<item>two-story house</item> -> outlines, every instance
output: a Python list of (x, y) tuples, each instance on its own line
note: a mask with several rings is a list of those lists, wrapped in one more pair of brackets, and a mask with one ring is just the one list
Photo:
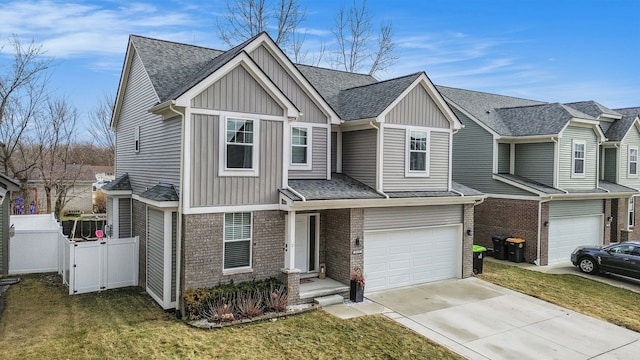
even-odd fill
[[(355, 267), (363, 268), (367, 291), (472, 275), (473, 206), (485, 199), (481, 193), (451, 181), (452, 137), (462, 127), (456, 116), (423, 72), (381, 82), (369, 76), (293, 64), (267, 34), (262, 33), (226, 52), (138, 36), (130, 37), (112, 120), (116, 138), (116, 180), (102, 188), (108, 196), (108, 218), (114, 236), (140, 236), (140, 282), (163, 308), (180, 308), (183, 290), (214, 286), (223, 282), (280, 277), (288, 282), (290, 303), (309, 301), (321, 294), (344, 292)], [(328, 279), (317, 279), (322, 268)]]
[(601, 123), (619, 119), (613, 110), (601, 111), (597, 117), (578, 110), (586, 108), (578, 104), (548, 103), (474, 91), (437, 86), (466, 129), (455, 136), (453, 156), (453, 176), (456, 181), (486, 193), (488, 198), (475, 212), (475, 241), (492, 247), (492, 235), (504, 234), (526, 239), (525, 261), (543, 265), (568, 259), (575, 246), (606, 244), (618, 229), (619, 215), (613, 207), (637, 193), (635, 189), (622, 185), (614, 179), (600, 177), (601, 146), (607, 139), (601, 127)]

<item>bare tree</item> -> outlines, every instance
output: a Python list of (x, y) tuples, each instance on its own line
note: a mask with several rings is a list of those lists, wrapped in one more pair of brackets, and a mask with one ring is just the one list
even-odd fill
[(89, 115), (90, 122), (89, 132), (92, 137), (92, 144), (98, 147), (108, 149), (109, 158), (105, 160), (106, 164), (114, 165), (115, 147), (115, 136), (110, 124), (111, 118), (115, 102), (113, 94), (105, 94), (96, 107), (92, 109)]
[(392, 39), (393, 31), (391, 23), (382, 23), (377, 43), (372, 36), (372, 17), (365, 0), (360, 3), (354, 0), (352, 6), (348, 9), (341, 7), (336, 15), (334, 33), (336, 40), (335, 56), (333, 66), (349, 72), (360, 72), (365, 65), (370, 65), (368, 74), (373, 75), (384, 71), (398, 59), (394, 54), (395, 44)]
[[(69, 190), (73, 188), (78, 177), (82, 172), (82, 164), (75, 164), (70, 161), (75, 138), (76, 125), (79, 117), (77, 109), (69, 104), (65, 98), (47, 101), (47, 116), (37, 125), (38, 143), (42, 145), (42, 152), (36, 167), (45, 190), (46, 202), (46, 213), (53, 213), (59, 219), (64, 206), (72, 199), (68, 195)], [(53, 202), (55, 196), (55, 205)]]
[(227, 45), (234, 46), (263, 31), (268, 32), (278, 45), (287, 52), (294, 51), (296, 47), (301, 48), (300, 38), (295, 38), (296, 31), (301, 23), (306, 17), (306, 10), (300, 6), (299, 0), (226, 0), (227, 13), (217, 23), (218, 35)]

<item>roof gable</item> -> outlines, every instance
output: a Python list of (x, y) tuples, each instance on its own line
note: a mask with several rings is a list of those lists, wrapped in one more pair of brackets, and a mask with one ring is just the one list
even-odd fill
[(638, 127), (640, 127), (640, 107), (634, 107), (630, 108), (616, 109), (615, 111), (622, 115), (621, 119), (614, 122), (609, 128), (606, 133), (608, 141), (617, 142), (622, 141), (626, 136), (634, 124)]
[(592, 116), (594, 118), (606, 117), (612, 120), (621, 118), (621, 114), (615, 111), (610, 109), (599, 103), (592, 100), (588, 101), (585, 101), (569, 103), (564, 104), (585, 114)]

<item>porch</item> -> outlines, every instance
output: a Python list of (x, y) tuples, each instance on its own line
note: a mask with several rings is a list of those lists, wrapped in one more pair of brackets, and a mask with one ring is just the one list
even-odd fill
[(315, 298), (330, 295), (347, 293), (350, 289), (349, 285), (344, 284), (336, 280), (329, 278), (321, 279), (317, 277), (313, 277), (309, 278), (300, 278), (299, 295), (301, 300), (312, 300)]

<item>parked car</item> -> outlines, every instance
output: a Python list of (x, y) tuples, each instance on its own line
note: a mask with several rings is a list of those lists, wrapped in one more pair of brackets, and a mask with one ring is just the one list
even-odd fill
[(589, 274), (594, 274), (606, 272), (632, 277), (640, 279), (640, 242), (625, 242), (602, 247), (579, 247), (574, 250), (571, 255), (571, 262), (583, 272)]

